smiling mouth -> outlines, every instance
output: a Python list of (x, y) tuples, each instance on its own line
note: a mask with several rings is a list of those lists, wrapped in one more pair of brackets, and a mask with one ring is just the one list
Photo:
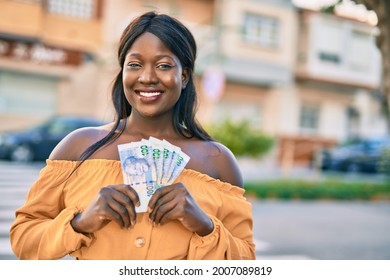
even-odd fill
[(158, 96), (162, 94), (162, 92), (149, 92), (137, 91), (136, 93), (143, 97), (154, 97)]

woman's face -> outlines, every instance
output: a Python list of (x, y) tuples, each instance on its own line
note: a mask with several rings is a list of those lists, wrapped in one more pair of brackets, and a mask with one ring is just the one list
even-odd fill
[(151, 33), (146, 32), (138, 37), (129, 50), (126, 57), (123, 67), (123, 84), (126, 97), (132, 108), (132, 114), (138, 114), (143, 117), (155, 118), (167, 114), (172, 114), (173, 108), (180, 96), (183, 86), (187, 83), (188, 75), (186, 70), (183, 70), (179, 59), (164, 45), (160, 39)]
[(140, 176), (144, 175), (148, 172), (149, 168), (148, 164), (146, 162), (142, 161), (133, 161), (135, 162), (130, 161), (126, 161), (125, 170), (126, 173), (130, 176)]

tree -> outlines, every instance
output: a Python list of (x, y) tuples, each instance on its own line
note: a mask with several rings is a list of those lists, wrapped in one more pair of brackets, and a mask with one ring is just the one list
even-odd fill
[[(379, 34), (376, 38), (377, 45), (381, 52), (382, 56), (382, 79), (381, 90), (384, 96), (383, 107), (386, 113), (387, 123), (390, 131), (390, 18), (385, 15), (390, 15), (390, 0), (351, 0), (357, 4), (363, 4), (367, 9), (375, 12), (378, 18), (378, 22), (377, 26), (379, 30)], [(333, 12), (336, 6), (342, 3), (344, 0), (339, 0), (335, 3), (323, 9), (328, 12)]]
[(390, 20), (388, 16), (390, 13), (390, 0), (353, 0), (359, 4), (363, 4), (367, 9), (372, 10), (377, 14), (378, 20), (378, 24), (379, 34), (377, 38), (377, 44), (381, 52), (382, 56), (382, 86), (381, 84), (382, 91), (385, 97), (386, 110), (388, 122), (388, 126), (390, 129), (390, 63)]

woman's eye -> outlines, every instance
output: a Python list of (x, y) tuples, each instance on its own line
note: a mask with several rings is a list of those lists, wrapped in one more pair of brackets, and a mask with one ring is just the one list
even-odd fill
[(129, 64), (128, 62), (128, 67), (133, 69), (137, 69), (141, 67), (141, 65), (137, 63), (130, 62)]
[(168, 70), (172, 68), (174, 66), (172, 66), (168, 64), (161, 64), (157, 66), (159, 67), (157, 68), (164, 70)]

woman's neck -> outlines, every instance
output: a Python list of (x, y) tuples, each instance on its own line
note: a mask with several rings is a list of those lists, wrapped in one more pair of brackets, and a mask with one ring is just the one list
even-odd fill
[(158, 138), (169, 138), (174, 137), (174, 138), (178, 137), (177, 131), (173, 125), (172, 116), (163, 116), (156, 118), (148, 118), (137, 116), (136, 114), (132, 114), (128, 117), (126, 127), (124, 133), (134, 135), (138, 135), (142, 138), (147, 138), (151, 136)]

